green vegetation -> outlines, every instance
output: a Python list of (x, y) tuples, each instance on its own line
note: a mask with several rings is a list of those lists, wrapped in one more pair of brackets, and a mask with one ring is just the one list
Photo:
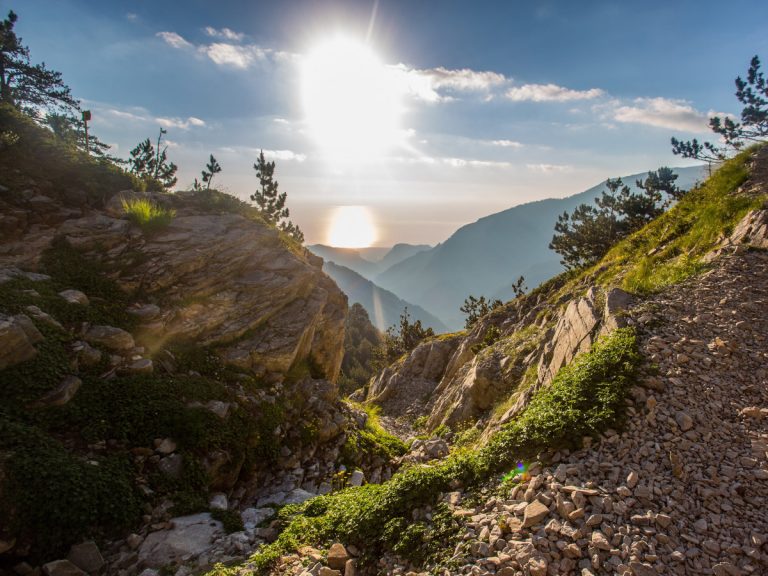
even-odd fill
[(427, 339), (435, 336), (433, 329), (430, 327), (424, 328), (419, 320), (411, 323), (407, 307), (401, 313), (398, 326), (390, 326), (385, 333), (383, 345), (377, 350), (377, 368), (382, 368), (390, 364), (415, 348), (422, 342)]
[(755, 150), (750, 149), (727, 161), (704, 183), (690, 192), (674, 207), (638, 232), (620, 242), (609, 251), (603, 260), (585, 274), (597, 274), (597, 281), (604, 286), (620, 283), (627, 291), (641, 293), (650, 292), (681, 281), (701, 271), (705, 265), (702, 258), (749, 210), (759, 208), (765, 198), (737, 194), (737, 189), (747, 180), (749, 173), (748, 164)]
[[(211, 189), (211, 185), (214, 175), (223, 171), (220, 165), (212, 154), (210, 156), (209, 162), (206, 166), (206, 169), (202, 171), (201, 175), (202, 179), (202, 184), (195, 178), (193, 186), (193, 190), (199, 191), (202, 190), (208, 191)], [(201, 186), (205, 183), (205, 187)]]
[(274, 179), (275, 161), (267, 162), (261, 150), (257, 161), (254, 165), (260, 188), (250, 197), (255, 203), (265, 220), (276, 227), (301, 244), (304, 240), (304, 236), (299, 227), (289, 220), (290, 210), (285, 206), (287, 198), (287, 192), (280, 193), (278, 189), (278, 182)]
[[(560, 370), (550, 387), (538, 391), (522, 415), (503, 427), (482, 449), (457, 451), (445, 460), (433, 465), (417, 465), (404, 468), (385, 484), (349, 488), (324, 496), (317, 497), (301, 505), (284, 507), (278, 516), (285, 526), (278, 539), (251, 558), (248, 563), (258, 572), (263, 572), (282, 555), (304, 544), (326, 544), (334, 540), (362, 546), (374, 557), (382, 549), (398, 550), (405, 555), (419, 548), (416, 544), (424, 541), (429, 533), (425, 525), (403, 531), (399, 528), (412, 524), (411, 509), (432, 503), (440, 493), (449, 490), (454, 480), (471, 487), (487, 482), (519, 460), (529, 458), (546, 449), (572, 445), (586, 435), (594, 435), (617, 423), (622, 416), (625, 398), (640, 363), (635, 334), (631, 329), (620, 329), (597, 342), (590, 351), (579, 356), (567, 367)], [(238, 569), (219, 566), (211, 573), (222, 576), (236, 574)]]
[(376, 349), (382, 345), (382, 334), (371, 324), (368, 314), (361, 304), (355, 303), (350, 306), (345, 325), (344, 358), (343, 357), (339, 382), (340, 393), (345, 396), (366, 385), (376, 371), (375, 360)]
[(121, 204), (129, 220), (140, 227), (143, 231), (149, 233), (158, 231), (167, 227), (171, 222), (175, 216), (175, 210), (164, 208), (158, 205), (154, 202), (146, 198), (133, 198), (129, 199), (122, 199)]
[[(466, 314), (465, 327), (467, 329), (471, 328), (478, 320), (492, 311), (503, 306), (502, 301), (497, 299), (494, 300), (486, 299), (484, 295), (477, 298), (470, 294), (459, 310)], [(522, 284), (521, 282), (520, 286), (515, 285), (520, 291)], [(520, 279), (524, 278), (521, 275)]]
[(381, 426), (379, 413), (380, 409), (377, 405), (359, 404), (347, 401), (351, 406), (366, 411), (367, 419), (364, 428), (348, 430), (346, 442), (342, 447), (339, 460), (349, 468), (359, 466), (366, 457), (377, 456), (387, 462), (407, 452), (407, 446), (398, 438), (389, 433)]
[(175, 175), (178, 168), (174, 163), (169, 161), (167, 157), (167, 146), (162, 147), (162, 137), (168, 132), (160, 127), (156, 145), (154, 145), (149, 138), (143, 141), (130, 151), (130, 157), (128, 161), (131, 172), (144, 182), (147, 189), (160, 191), (169, 190), (176, 184), (177, 180)]
[(671, 141), (673, 153), (684, 158), (693, 158), (708, 162), (711, 168), (712, 163), (724, 160), (732, 153), (741, 151), (748, 144), (764, 142), (768, 135), (768, 85), (760, 68), (761, 64), (757, 54), (750, 61), (746, 82), (740, 76), (735, 79), (736, 91), (735, 95), (743, 108), (740, 115), (740, 121), (733, 120), (727, 116), (722, 117), (716, 116), (710, 118), (710, 129), (722, 138), (724, 146), (720, 147), (708, 142), (699, 143), (696, 139), (689, 141), (680, 141), (673, 137)]
[(559, 216), (555, 228), (555, 233), (549, 247), (562, 256), (561, 263), (568, 269), (579, 268), (596, 263), (618, 241), (639, 229), (663, 213), (672, 201), (680, 199), (686, 193), (673, 184), (677, 177), (669, 168), (663, 167), (648, 173), (647, 179), (636, 181), (636, 185), (643, 191), (635, 194), (620, 178), (608, 179), (601, 197), (595, 199), (596, 206), (585, 204), (578, 205), (572, 214), (565, 212)]

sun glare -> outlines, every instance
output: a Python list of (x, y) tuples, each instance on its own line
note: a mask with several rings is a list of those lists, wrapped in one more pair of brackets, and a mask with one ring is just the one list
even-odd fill
[(396, 78), (367, 45), (339, 37), (320, 45), (311, 52), (303, 63), (302, 76), (302, 99), (310, 134), (324, 152), (337, 161), (357, 161), (371, 158), (395, 145), (402, 139), (401, 120), (401, 95)]
[(360, 248), (369, 247), (377, 238), (376, 228), (371, 213), (368, 208), (361, 206), (340, 206), (334, 212), (328, 234), (328, 244), (335, 247), (346, 248)]

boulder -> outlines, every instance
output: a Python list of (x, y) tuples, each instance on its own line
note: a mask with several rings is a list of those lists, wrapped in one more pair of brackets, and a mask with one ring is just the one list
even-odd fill
[(328, 565), (331, 569), (338, 570), (344, 570), (347, 562), (350, 558), (350, 557), (345, 547), (340, 543), (334, 543), (330, 548), (328, 552)]
[(12, 316), (0, 314), (0, 370), (21, 362), (34, 358), (38, 351), (33, 345), (45, 339), (31, 320), (23, 314)]
[(139, 547), (138, 558), (141, 564), (145, 567), (159, 569), (175, 562), (180, 562), (182, 558), (199, 556), (211, 550), (215, 544), (215, 540), (224, 536), (223, 525), (219, 522), (214, 520), (208, 512), (172, 519), (173, 528), (150, 533)]
[(84, 305), (88, 305), (89, 301), (88, 297), (82, 291), (71, 289), (70, 289), (59, 292), (59, 296), (60, 296), (67, 302), (71, 304)]
[(84, 337), (89, 343), (94, 344), (101, 345), (111, 350), (120, 351), (130, 350), (135, 347), (134, 337), (131, 334), (119, 328), (110, 326), (92, 326), (86, 333)]
[(68, 403), (76, 394), (82, 384), (81, 379), (73, 375), (67, 375), (56, 388), (52, 390), (40, 399), (39, 403), (43, 405), (52, 406), (62, 406)]
[(91, 574), (96, 573), (103, 567), (105, 563), (101, 553), (97, 545), (92, 541), (88, 541), (83, 543), (72, 546), (67, 557), (67, 559), (80, 569)]
[(69, 560), (57, 560), (43, 565), (43, 571), (46, 576), (87, 576), (85, 572), (76, 566)]

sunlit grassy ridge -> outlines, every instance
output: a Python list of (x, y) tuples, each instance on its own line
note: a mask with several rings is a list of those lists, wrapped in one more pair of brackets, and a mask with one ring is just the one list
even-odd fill
[[(385, 530), (386, 526), (412, 525), (411, 509), (435, 502), (440, 493), (450, 490), (454, 481), (470, 486), (490, 481), (520, 459), (531, 458), (544, 449), (572, 445), (586, 435), (596, 434), (614, 424), (621, 417), (625, 396), (640, 363), (635, 334), (631, 329), (621, 329), (598, 341), (590, 352), (581, 355), (569, 366), (560, 371), (550, 387), (537, 392), (528, 406), (518, 418), (506, 425), (483, 447), (475, 451), (466, 450), (456, 452), (446, 459), (431, 465), (416, 465), (404, 468), (385, 483), (346, 489), (310, 500), (304, 504), (286, 507), (279, 514), (285, 526), (278, 539), (250, 558), (247, 565), (258, 572), (265, 572), (280, 557), (306, 544), (323, 545), (335, 540), (358, 545), (370, 554), (386, 549), (412, 549), (401, 540), (418, 532), (424, 539), (423, 545), (431, 539), (429, 532), (432, 528), (424, 524), (421, 531), (408, 530), (393, 542), (393, 530)], [(236, 574), (239, 569), (218, 566), (210, 573), (221, 576)]]

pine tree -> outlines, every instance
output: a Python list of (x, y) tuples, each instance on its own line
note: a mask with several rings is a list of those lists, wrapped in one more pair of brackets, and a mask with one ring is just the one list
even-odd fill
[[(481, 318), (496, 309), (503, 305), (502, 301), (497, 299), (494, 300), (486, 299), (484, 295), (477, 298), (470, 294), (465, 300), (459, 310), (467, 315), (465, 322), (465, 328), (469, 329)], [(521, 275), (520, 280), (524, 281)]]
[(22, 44), (22, 39), (16, 36), (14, 29), (18, 16), (11, 10), (7, 18), (0, 23), (0, 101), (10, 104), (36, 118), (41, 108), (57, 108), (63, 110), (79, 110), (78, 102), (72, 97), (70, 89), (63, 82), (61, 73), (46, 68), (45, 63), (31, 65), (29, 48)]
[[(221, 167), (213, 155), (211, 153), (209, 162), (206, 166), (206, 170), (202, 170), (202, 183), (206, 185), (205, 190), (210, 190), (212, 180), (215, 174), (219, 173), (222, 171)], [(202, 184), (195, 178), (193, 186), (194, 190), (203, 190)]]
[(145, 181), (150, 188), (156, 187), (167, 190), (171, 189), (177, 182), (176, 173), (178, 167), (167, 159), (167, 146), (162, 147), (162, 136), (168, 133), (165, 129), (160, 128), (156, 146), (148, 138), (137, 145), (130, 153), (130, 158), (128, 162), (130, 166), (130, 171)]
[(285, 206), (287, 198), (287, 192), (279, 193), (279, 183), (274, 179), (275, 161), (267, 162), (262, 149), (254, 166), (259, 183), (259, 189), (249, 198), (255, 203), (265, 220), (291, 236), (299, 242), (304, 242), (304, 236), (300, 228), (289, 220), (290, 210)]
[[(59, 140), (81, 150), (85, 150), (85, 131), (83, 122), (79, 117), (69, 114), (56, 113), (54, 112), (46, 115), (43, 122), (54, 134)], [(109, 155), (108, 152), (111, 146), (99, 140), (96, 135), (89, 133), (88, 142), (88, 151), (90, 155), (99, 158), (104, 158), (116, 163), (125, 162)]]

